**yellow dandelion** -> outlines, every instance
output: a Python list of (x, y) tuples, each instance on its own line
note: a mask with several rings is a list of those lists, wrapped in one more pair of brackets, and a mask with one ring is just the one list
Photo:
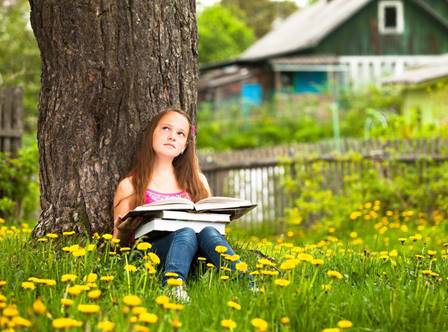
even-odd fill
[(211, 263), (207, 263), (206, 266), (206, 267), (210, 269), (215, 268), (215, 265)]
[(241, 310), (241, 305), (233, 301), (228, 301), (227, 304), (227, 306), (233, 309), (237, 310)]
[(137, 248), (139, 250), (145, 251), (151, 248), (153, 246), (150, 243), (146, 242), (140, 242), (142, 243), (138, 243)]
[(120, 243), (120, 239), (115, 239), (117, 238), (113, 239), (112, 238), (111, 243), (116, 245)]
[(103, 234), (102, 237), (104, 240), (111, 240), (113, 238), (112, 234)]
[(274, 281), (275, 285), (279, 286), (284, 287), (288, 286), (290, 283), (290, 281), (285, 279), (277, 279)]
[(204, 257), (199, 256), (197, 259), (199, 261), (206, 261), (206, 258)]
[(68, 307), (72, 305), (74, 301), (70, 299), (64, 298), (63, 297), (60, 301), (63, 306)]
[(76, 280), (78, 276), (74, 274), (65, 274), (61, 276), (61, 281), (64, 282), (72, 282)]
[(24, 289), (34, 290), (36, 288), (34, 283), (32, 282), (25, 281), (27, 282), (21, 282), (21, 287)]
[(0, 287), (2, 287), (6, 285), (7, 283), (8, 282), (4, 280), (0, 280)]
[(178, 311), (183, 310), (184, 306), (183, 304), (173, 303), (168, 302), (163, 304), (163, 308), (169, 310), (176, 310)]
[(354, 325), (353, 324), (351, 321), (347, 320), (340, 320), (337, 324), (338, 327), (342, 329), (345, 329), (350, 328)]
[(428, 256), (433, 257), (435, 256), (437, 252), (434, 250), (428, 250), (427, 252)]
[(146, 271), (150, 274), (155, 274), (157, 271), (155, 267), (154, 267), (152, 263), (145, 263), (144, 265), (146, 269)]
[(58, 234), (52, 233), (47, 233), (45, 236), (51, 239), (55, 239), (58, 238)]
[(165, 277), (178, 277), (179, 275), (175, 272), (166, 272), (165, 275)]
[(88, 246), (87, 244), (86, 250), (89, 252), (95, 251), (96, 249), (96, 245), (94, 244), (89, 244)]
[(219, 245), (215, 247), (215, 251), (221, 254), (225, 253), (228, 249), (228, 248), (224, 246)]
[(102, 276), (101, 275), (100, 280), (106, 282), (110, 282), (114, 280), (114, 276), (106, 275), (107, 276)]
[(120, 252), (128, 252), (132, 249), (129, 247), (121, 247), (120, 250)]
[[(31, 327), (31, 322), (28, 320), (24, 318), (19, 316), (16, 316), (12, 318), (12, 322), (15, 327), (23, 327), (28, 328), (26, 327)], [(9, 330), (4, 330), (7, 331)]]
[(97, 281), (98, 277), (99, 276), (95, 273), (89, 273), (89, 274), (85, 276), (83, 280), (86, 282), (91, 283), (93, 283)]
[(14, 305), (8, 305), (8, 306), (4, 308), (2, 314), (6, 317), (12, 317), (19, 316), (19, 313), (16, 306)]
[(240, 263), (236, 263), (235, 266), (236, 270), (240, 272), (246, 272), (248, 269), (248, 264), (244, 262), (238, 262)]
[(162, 304), (167, 303), (169, 302), (169, 297), (165, 295), (159, 295), (155, 300), (156, 303), (160, 305), (164, 305)]
[(97, 328), (102, 331), (104, 332), (108, 332), (113, 331), (115, 327), (115, 323), (112, 322), (107, 320), (103, 320), (105, 321), (101, 321), (97, 324)]
[(134, 306), (139, 306), (142, 302), (142, 301), (138, 296), (134, 295), (127, 295), (122, 298), (124, 299), (122, 299), (125, 305), (133, 307)]
[(134, 306), (136, 307), (132, 307), (132, 313), (136, 315), (139, 315), (145, 312), (147, 312), (146, 308), (141, 306)]
[(133, 327), (133, 331), (136, 332), (150, 332), (150, 329), (147, 327), (142, 325), (136, 324)]
[(177, 319), (173, 319), (171, 322), (172, 327), (175, 329), (180, 329), (178, 328), (182, 327), (182, 323)]
[(178, 278), (168, 278), (166, 281), (167, 285), (170, 286), (182, 286), (184, 283), (182, 279)]
[(290, 324), (290, 320), (289, 317), (285, 316), (284, 316), (280, 318), (280, 323), (283, 325), (288, 325)]
[(82, 326), (82, 322), (71, 318), (57, 318), (52, 321), (52, 327), (56, 329), (67, 329), (76, 327), (80, 327)]
[(100, 311), (100, 306), (95, 304), (79, 304), (77, 308), (78, 310), (79, 311), (86, 314), (91, 314), (96, 313)]
[(48, 242), (48, 238), (44, 237), (41, 237), (36, 240), (39, 242)]
[(39, 296), (34, 302), (32, 308), (33, 306), (33, 311), (37, 313), (38, 314), (45, 314), (47, 311), (47, 309), (45, 305), (41, 300)]
[(276, 276), (280, 273), (278, 271), (270, 270), (264, 270), (260, 271), (262, 275), (271, 276)]
[(327, 291), (331, 290), (332, 286), (331, 284), (324, 284), (322, 285), (321, 286), (322, 290), (326, 292), (329, 292)]
[(236, 328), (237, 325), (235, 321), (231, 319), (225, 319), (221, 320), (221, 326), (227, 329), (228, 329), (232, 330)]
[(257, 330), (261, 332), (266, 331), (268, 327), (268, 323), (264, 320), (260, 318), (255, 318), (251, 320), (252, 327), (253, 325)]
[(298, 265), (299, 261), (294, 259), (289, 259), (280, 264), (280, 269), (283, 270), (289, 270), (293, 269)]
[(95, 290), (89, 291), (88, 294), (87, 294), (90, 299), (98, 299), (101, 295), (101, 290), (97, 289)]
[(137, 271), (137, 267), (134, 265), (130, 264), (126, 264), (124, 268), (126, 272), (133, 272)]
[(327, 276), (331, 278), (336, 279), (338, 280), (343, 279), (343, 275), (340, 272), (332, 270), (328, 270), (327, 272)]
[(72, 255), (75, 257), (82, 257), (86, 255), (86, 250), (83, 248), (79, 248), (81, 249), (78, 249), (72, 252)]
[(322, 266), (324, 263), (325, 262), (321, 259), (312, 259), (311, 262), (312, 265), (317, 266)]
[(158, 319), (158, 317), (156, 314), (144, 312), (139, 315), (138, 320), (140, 322), (146, 323), (153, 324), (157, 323)]
[(341, 331), (340, 328), (326, 328), (321, 331), (323, 332), (339, 332)]
[(221, 277), (220, 275), (220, 280), (227, 281), (225, 280), (229, 280), (230, 277), (226, 275), (222, 275)]
[(155, 265), (161, 264), (160, 263), (160, 259), (157, 254), (153, 253), (154, 252), (149, 252), (147, 255), (147, 256), (151, 262)]
[(63, 236), (71, 236), (75, 234), (75, 231), (65, 231), (61, 234), (63, 234)]

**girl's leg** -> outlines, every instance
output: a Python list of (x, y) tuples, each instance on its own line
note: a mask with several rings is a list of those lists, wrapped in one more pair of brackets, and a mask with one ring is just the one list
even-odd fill
[[(169, 234), (166, 236), (152, 242), (152, 249), (159, 257), (164, 265), (164, 272), (174, 272), (178, 274), (178, 277), (185, 281), (187, 278), (192, 260), (198, 249), (198, 244), (195, 231), (190, 228), (186, 227)], [(165, 275), (163, 277), (163, 284), (167, 283)]]
[[(204, 228), (201, 232), (197, 234), (197, 237), (199, 249), (216, 267), (220, 267), (222, 264), (222, 259), (219, 253), (215, 251), (216, 246), (223, 246), (227, 248), (226, 254), (230, 255), (234, 255), (235, 253), (232, 248), (223, 235), (218, 232), (214, 227), (209, 226)], [(230, 268), (235, 269), (235, 262), (231, 262)]]

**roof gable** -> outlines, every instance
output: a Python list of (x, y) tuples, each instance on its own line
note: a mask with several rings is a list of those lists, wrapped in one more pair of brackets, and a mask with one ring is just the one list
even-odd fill
[(263, 37), (243, 53), (239, 58), (241, 60), (256, 60), (283, 54), (304, 49), (310, 48), (316, 45), (326, 36), (372, 0), (333, 0), (329, 2), (322, 0), (315, 4), (304, 8), (298, 11), (287, 18), (283, 24)]

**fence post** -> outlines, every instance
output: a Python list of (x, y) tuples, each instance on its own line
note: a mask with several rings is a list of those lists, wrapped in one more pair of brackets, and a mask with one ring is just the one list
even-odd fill
[(0, 152), (7, 152), (15, 155), (19, 150), (21, 143), (21, 138), (23, 130), (22, 120), (23, 112), (23, 104), (22, 100), (23, 96), (23, 90), (19, 87), (10, 87), (6, 88), (0, 89)]

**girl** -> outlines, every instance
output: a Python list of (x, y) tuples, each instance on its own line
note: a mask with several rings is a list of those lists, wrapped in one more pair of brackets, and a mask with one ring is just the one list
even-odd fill
[[(143, 137), (143, 142), (138, 153), (136, 163), (129, 174), (119, 183), (114, 196), (114, 227), (113, 236), (120, 240), (121, 245), (128, 245), (132, 241), (135, 230), (142, 222), (141, 218), (123, 220), (122, 216), (139, 205), (174, 196), (187, 198), (195, 202), (211, 195), (210, 189), (205, 177), (200, 171), (195, 149), (195, 132), (188, 114), (175, 108), (168, 108), (157, 115), (151, 122)], [(234, 255), (234, 251), (223, 236), (214, 227), (207, 227), (197, 234), (190, 228), (186, 227), (156, 239), (152, 243), (153, 250), (159, 257), (164, 268), (163, 284), (166, 283), (166, 272), (174, 272), (184, 283), (187, 278), (193, 258), (197, 255), (205, 256), (217, 267), (220, 263), (220, 255), (215, 251), (215, 247), (219, 245), (227, 248), (226, 254)], [(177, 287), (175, 296), (182, 301), (188, 301), (188, 295), (183, 287)]]

